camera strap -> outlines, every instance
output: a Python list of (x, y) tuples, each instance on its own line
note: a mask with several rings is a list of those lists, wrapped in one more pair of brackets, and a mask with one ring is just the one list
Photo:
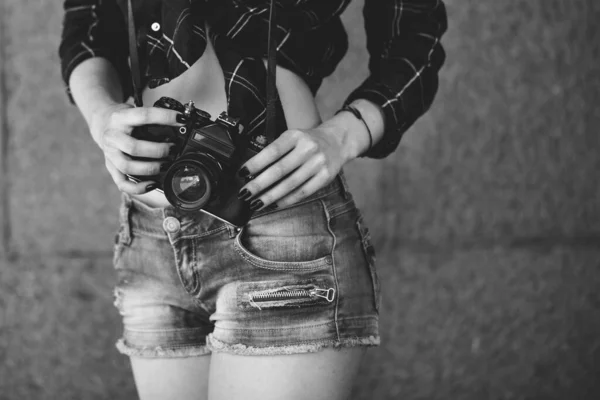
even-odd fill
[(133, 92), (134, 102), (137, 108), (143, 105), (141, 93), (141, 82), (139, 61), (138, 54), (135, 24), (133, 13), (132, 0), (128, 0), (128, 33), (130, 60), (130, 67), (132, 75)]
[(277, 49), (275, 39), (273, 33), (273, 26), (275, 18), (275, 0), (271, 0), (270, 3), (269, 19), (268, 38), (268, 45), (266, 89), (267, 102), (266, 109), (266, 123), (265, 134), (268, 143), (272, 143), (275, 139), (277, 102), (276, 77), (276, 55)]
[[(270, 0), (269, 13), (268, 34), (267, 47), (268, 45), (267, 60), (266, 95), (267, 99), (266, 108), (266, 123), (265, 134), (269, 144), (275, 139), (277, 107), (278, 103), (276, 85), (276, 59), (277, 47), (273, 32), (273, 28), (275, 19), (275, 0)], [(137, 44), (135, 24), (133, 11), (132, 0), (128, 0), (128, 18), (128, 33), (130, 60), (130, 66), (132, 77), (134, 104), (139, 108), (143, 105), (141, 93), (142, 89), (141, 78), (141, 74)]]

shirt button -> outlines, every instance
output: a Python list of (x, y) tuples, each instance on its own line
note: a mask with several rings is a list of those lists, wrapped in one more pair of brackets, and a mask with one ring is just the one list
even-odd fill
[(163, 228), (166, 232), (171, 233), (175, 233), (179, 231), (180, 229), (180, 224), (179, 220), (173, 217), (168, 217), (164, 219), (163, 224)]
[(154, 22), (153, 24), (152, 22), (151, 29), (155, 32), (156, 32), (160, 30), (160, 24), (156, 22)]

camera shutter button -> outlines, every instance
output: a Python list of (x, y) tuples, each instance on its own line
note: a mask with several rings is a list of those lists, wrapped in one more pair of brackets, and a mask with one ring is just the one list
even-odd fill
[(166, 232), (171, 233), (175, 233), (179, 231), (180, 229), (180, 223), (178, 219), (174, 217), (168, 217), (164, 219), (163, 224), (163, 228)]

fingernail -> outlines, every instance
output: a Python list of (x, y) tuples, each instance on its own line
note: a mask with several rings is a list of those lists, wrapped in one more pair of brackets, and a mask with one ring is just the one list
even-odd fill
[(156, 183), (152, 183), (146, 186), (146, 192), (149, 192), (156, 189), (159, 185)]
[(182, 114), (177, 114), (176, 119), (177, 122), (180, 123), (184, 124), (188, 122), (189, 122), (189, 118)]
[(251, 202), (250, 207), (251, 210), (254, 211), (255, 211), (260, 208), (264, 205), (263, 201), (259, 199), (255, 199), (255, 200)]
[(248, 169), (244, 165), (238, 172), (238, 176), (241, 178), (247, 177), (250, 173)]
[(161, 172), (165, 172), (169, 168), (170, 164), (165, 162), (160, 165), (160, 170)]
[(252, 195), (250, 191), (244, 188), (238, 194), (238, 199), (245, 201), (249, 199)]

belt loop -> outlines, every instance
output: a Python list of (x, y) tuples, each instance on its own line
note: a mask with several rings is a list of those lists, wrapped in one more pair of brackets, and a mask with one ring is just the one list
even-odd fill
[(119, 231), (120, 241), (128, 246), (131, 242), (131, 234), (130, 217), (130, 213), (132, 205), (132, 201), (129, 195), (123, 192), (121, 197), (122, 201), (119, 217), (120, 227)]
[(349, 200), (351, 199), (351, 195), (346, 179), (344, 175), (343, 168), (339, 173), (337, 179), (339, 179), (341, 185), (343, 190), (343, 195), (345, 200)]

